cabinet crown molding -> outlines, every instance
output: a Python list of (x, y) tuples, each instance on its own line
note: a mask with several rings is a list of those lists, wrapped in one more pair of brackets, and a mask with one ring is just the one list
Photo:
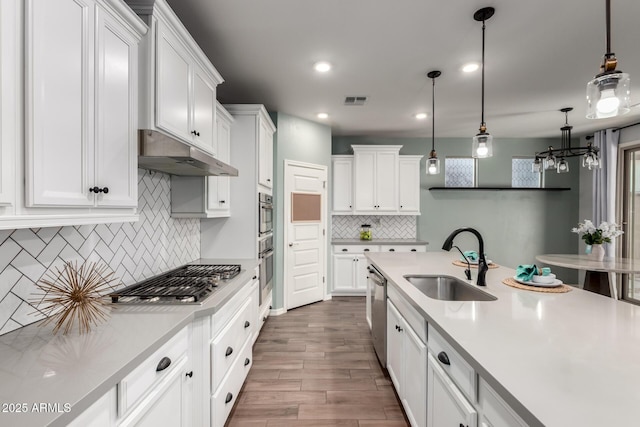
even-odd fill
[(395, 152), (399, 153), (400, 149), (404, 146), (400, 145), (351, 145), (353, 152), (376, 151), (374, 152), (388, 151)]
[(140, 38), (148, 32), (148, 27), (140, 17), (122, 0), (102, 0), (103, 5), (132, 28)]
[(268, 112), (265, 107), (261, 104), (224, 104), (224, 106), (230, 114), (235, 116), (242, 115), (257, 115), (261, 117), (271, 129), (271, 131), (276, 132), (276, 127), (270, 117)]

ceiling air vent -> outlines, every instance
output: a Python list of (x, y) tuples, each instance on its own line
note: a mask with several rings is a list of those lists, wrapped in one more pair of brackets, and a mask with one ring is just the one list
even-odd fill
[(367, 100), (367, 96), (349, 96), (345, 97), (344, 105), (353, 106), (361, 106), (365, 104)]

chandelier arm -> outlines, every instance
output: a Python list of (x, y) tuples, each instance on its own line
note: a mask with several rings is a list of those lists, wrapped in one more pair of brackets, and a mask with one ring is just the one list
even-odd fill
[(611, 54), (611, 32), (610, 25), (611, 13), (611, 9), (610, 0), (606, 0), (606, 49), (607, 55)]
[(482, 33), (482, 80), (481, 103), (481, 126), (485, 126), (484, 110), (485, 104), (485, 81), (484, 83), (485, 77), (485, 30), (486, 26), (485, 24), (485, 20), (483, 20)]
[(432, 151), (435, 151), (435, 77), (433, 77), (432, 80)]

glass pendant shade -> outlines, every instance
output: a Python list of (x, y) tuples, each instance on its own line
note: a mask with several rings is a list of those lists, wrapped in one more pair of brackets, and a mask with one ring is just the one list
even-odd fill
[(599, 159), (597, 155), (593, 152), (588, 152), (584, 154), (582, 161), (582, 166), (587, 168), (588, 170), (592, 170), (592, 169), (601, 167)]
[(557, 173), (568, 173), (569, 171), (569, 165), (565, 158), (561, 158), (557, 163)]
[(440, 173), (440, 160), (436, 157), (430, 157), (427, 159), (426, 166), (426, 171), (427, 175), (436, 175)]
[(490, 134), (485, 132), (481, 132), (473, 137), (472, 152), (472, 158), (485, 158), (493, 156), (493, 143), (492, 145), (493, 138)]
[(541, 173), (543, 169), (541, 160), (538, 158), (537, 157), (534, 161), (534, 162), (532, 165), (532, 172), (535, 173)]
[(596, 76), (595, 78), (588, 82), (586, 95), (587, 101), (587, 112), (586, 117), (589, 119), (596, 119), (613, 117), (623, 115), (630, 111), (630, 79), (628, 73), (616, 72)]
[(551, 154), (550, 154), (544, 159), (545, 169), (548, 169), (546, 170), (556, 169), (557, 165), (557, 160), (555, 156)]

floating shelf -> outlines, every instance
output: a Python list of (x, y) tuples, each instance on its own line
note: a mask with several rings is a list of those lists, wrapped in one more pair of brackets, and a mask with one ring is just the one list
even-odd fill
[(489, 186), (482, 186), (480, 187), (430, 187), (428, 191), (454, 190), (459, 191), (568, 191), (572, 189), (568, 187), (535, 188), (521, 187), (511, 187)]

